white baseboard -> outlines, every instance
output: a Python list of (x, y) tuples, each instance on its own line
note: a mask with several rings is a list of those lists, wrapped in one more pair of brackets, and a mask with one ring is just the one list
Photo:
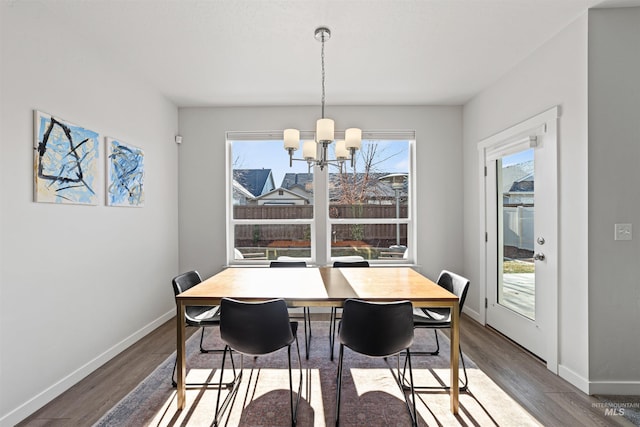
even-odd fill
[(564, 366), (560, 365), (558, 371), (558, 375), (585, 393), (591, 395), (640, 395), (640, 381), (590, 381)]
[(563, 365), (558, 365), (558, 376), (559, 376), (573, 385), (583, 392), (589, 395), (589, 381), (585, 378)]
[(175, 310), (172, 309), (116, 344), (92, 360), (77, 369), (62, 379), (14, 409), (5, 414), (0, 417), (0, 427), (9, 427), (15, 425), (29, 416), (80, 381), (104, 364), (158, 327), (170, 319), (175, 316)]
[(472, 310), (467, 307), (463, 308), (463, 313), (467, 315), (469, 317), (482, 325), (486, 324), (480, 313), (476, 311)]
[(591, 381), (589, 384), (589, 394), (594, 395), (596, 394), (601, 395), (640, 395), (640, 381)]

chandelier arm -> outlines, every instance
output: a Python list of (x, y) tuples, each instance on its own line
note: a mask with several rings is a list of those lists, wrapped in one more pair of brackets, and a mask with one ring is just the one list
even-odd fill
[(353, 161), (353, 158), (339, 159), (329, 159), (307, 160), (308, 159), (290, 157), (290, 163), (292, 164), (293, 161), (302, 161), (306, 162), (311, 165), (315, 164), (323, 170), (324, 166), (331, 165), (341, 166), (347, 161)]

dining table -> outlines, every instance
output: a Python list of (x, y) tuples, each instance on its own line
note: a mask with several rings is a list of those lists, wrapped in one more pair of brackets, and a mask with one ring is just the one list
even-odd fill
[(451, 309), (450, 358), (450, 411), (457, 415), (459, 407), (459, 304), (458, 297), (410, 267), (385, 267), (357, 268), (310, 267), (291, 268), (229, 267), (204, 280), (199, 284), (176, 296), (177, 312), (177, 362), (177, 409), (184, 409), (186, 400), (185, 307), (195, 305), (219, 305), (222, 298), (226, 297), (247, 301), (260, 301), (282, 297), (290, 307), (342, 307), (346, 299), (354, 298), (375, 302), (409, 300), (414, 307), (447, 307)]

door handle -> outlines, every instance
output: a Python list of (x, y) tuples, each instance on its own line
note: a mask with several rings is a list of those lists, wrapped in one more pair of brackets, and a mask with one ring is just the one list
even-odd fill
[(539, 261), (544, 261), (546, 257), (545, 257), (544, 253), (535, 253), (533, 259)]

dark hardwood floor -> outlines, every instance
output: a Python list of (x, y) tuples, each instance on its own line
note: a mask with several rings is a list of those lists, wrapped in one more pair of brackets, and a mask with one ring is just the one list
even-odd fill
[(632, 426), (635, 425), (621, 416), (605, 416), (603, 408), (596, 406), (601, 402), (595, 397), (587, 395), (566, 381), (550, 372), (542, 361), (491, 328), (483, 326), (463, 315), (461, 325), (461, 342), (463, 352), (471, 358), (481, 370), (544, 426)]
[[(548, 426), (630, 426), (634, 425), (620, 416), (605, 416), (603, 409), (592, 404), (600, 402), (597, 398), (585, 394), (561, 378), (550, 373), (542, 362), (492, 329), (483, 326), (463, 315), (461, 325), (461, 340), (463, 352), (475, 362), (478, 367), (543, 425)], [(17, 426), (90, 426), (146, 377), (175, 350), (175, 320), (171, 320), (160, 327), (100, 368), (76, 385), (22, 422)], [(196, 332), (195, 328), (188, 328), (188, 335)]]

